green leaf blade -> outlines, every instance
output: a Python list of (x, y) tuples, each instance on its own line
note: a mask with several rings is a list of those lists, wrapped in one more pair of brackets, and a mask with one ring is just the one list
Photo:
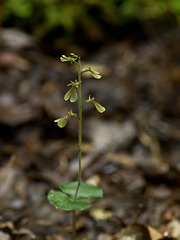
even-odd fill
[(67, 211), (78, 210), (82, 211), (90, 207), (91, 205), (89, 203), (82, 201), (74, 201), (71, 199), (65, 194), (59, 191), (54, 190), (50, 190), (47, 197), (49, 202), (56, 208), (58, 208)]
[[(83, 199), (87, 199), (102, 198), (103, 196), (103, 194), (102, 189), (99, 188), (91, 184), (86, 183), (82, 182), (81, 182), (77, 195), (77, 200)], [(75, 193), (77, 188), (78, 182), (72, 182), (70, 183), (60, 184), (59, 187), (64, 193), (68, 194), (73, 198), (75, 197)]]

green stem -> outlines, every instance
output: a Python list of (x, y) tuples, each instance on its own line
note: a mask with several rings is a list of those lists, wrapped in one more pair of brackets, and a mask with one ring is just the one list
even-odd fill
[[(74, 200), (75, 202), (77, 198), (77, 194), (80, 186), (81, 180), (82, 171), (81, 166), (82, 148), (82, 101), (81, 84), (81, 61), (79, 56), (78, 63), (78, 78), (79, 86), (77, 92), (78, 90), (78, 100), (79, 98), (78, 106), (79, 110), (78, 121), (78, 153), (79, 165), (78, 178), (78, 182), (75, 194)], [(73, 210), (73, 221), (72, 226), (73, 224), (72, 240), (75, 240), (76, 236), (76, 212), (77, 211)]]
[(79, 56), (78, 63), (78, 79), (79, 83), (78, 92), (78, 97), (79, 101), (78, 105), (79, 109), (78, 122), (78, 154), (79, 164), (78, 179), (78, 183), (75, 194), (74, 200), (78, 199), (77, 198), (77, 194), (80, 186), (81, 180), (82, 171), (81, 166), (82, 149), (82, 101), (81, 84), (81, 61)]
[(73, 217), (72, 230), (72, 240), (75, 240), (76, 236), (76, 213), (74, 209), (73, 211)]

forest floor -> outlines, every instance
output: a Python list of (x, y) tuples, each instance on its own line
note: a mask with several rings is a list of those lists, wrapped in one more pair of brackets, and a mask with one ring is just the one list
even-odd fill
[[(91, 79), (87, 75), (83, 80), (83, 100), (87, 99), (90, 94), (107, 109), (103, 114), (98, 113), (90, 103), (83, 111), (83, 180), (96, 184), (103, 189), (104, 195), (102, 199), (93, 200), (91, 209), (78, 213), (77, 228), (77, 237), (81, 240), (102, 240), (180, 239), (180, 29), (177, 29), (159, 39), (137, 45), (128, 40), (109, 46), (104, 47), (91, 55), (85, 58), (83, 65), (89, 64), (103, 75), (101, 80)], [(18, 35), (14, 31), (15, 46), (4, 29), (3, 41), (4, 47), (0, 53), (0, 192), (0, 240), (60, 240), (71, 239), (71, 223), (72, 213), (56, 209), (50, 205), (47, 199), (47, 194), (49, 190), (58, 188), (58, 184), (76, 180), (78, 167), (77, 154), (77, 124), (76, 119), (70, 120), (65, 128), (61, 129), (54, 123), (54, 119), (64, 116), (71, 106), (75, 113), (78, 106), (64, 101), (63, 97), (67, 90), (67, 84), (76, 78), (76, 70), (74, 66), (60, 61), (43, 53), (30, 37), (26, 36), (22, 42), (18, 42)]]

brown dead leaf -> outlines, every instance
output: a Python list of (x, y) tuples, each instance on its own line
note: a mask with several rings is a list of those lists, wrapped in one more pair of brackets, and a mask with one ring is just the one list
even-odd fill
[(11, 126), (14, 126), (28, 122), (37, 118), (38, 114), (38, 112), (36, 108), (30, 106), (26, 103), (22, 103), (20, 104), (15, 104), (10, 106), (6, 106), (0, 105), (0, 122)]
[(159, 240), (178, 240), (176, 238), (170, 237), (165, 237), (158, 239)]
[(35, 239), (35, 236), (31, 230), (22, 228), (19, 230), (15, 230), (14, 229), (13, 234), (19, 238), (21, 237), (19, 236), (26, 236), (26, 239), (28, 240)]
[(90, 212), (91, 217), (97, 221), (105, 221), (109, 220), (112, 216), (112, 213), (110, 211), (98, 208), (93, 208), (95, 209), (91, 209)]
[[(19, 240), (25, 236), (25, 238), (26, 240), (30, 240), (35, 239), (35, 236), (31, 230), (22, 228), (18, 229), (15, 229), (15, 227), (13, 223), (9, 221), (8, 221), (4, 223), (1, 223), (0, 225), (0, 229), (5, 229), (7, 230), (8, 228), (9, 233), (10, 231), (12, 235), (16, 237), (15, 238), (19, 239)], [(3, 240), (7, 240), (11, 239), (7, 237), (10, 235), (6, 236), (7, 235), (2, 235), (2, 239), (0, 234), (0, 239)]]
[(98, 240), (112, 240), (113, 238), (111, 235), (102, 233), (102, 234), (99, 235), (97, 239)]
[(168, 231), (171, 235), (172, 236), (178, 239), (180, 239), (180, 221), (179, 221), (175, 219), (174, 219), (168, 224), (167, 229)]
[(156, 230), (149, 226), (143, 225), (145, 224), (138, 223), (134, 223), (123, 229), (122, 230), (119, 235), (117, 240), (156, 240), (161, 237), (163, 235)]
[(5, 229), (5, 228), (10, 230), (11, 231), (15, 230), (14, 229), (14, 224), (10, 221), (6, 221), (8, 222), (0, 223), (0, 227), (1, 229)]
[(99, 186), (100, 181), (100, 177), (96, 174), (95, 174), (88, 179), (87, 180), (86, 182), (90, 184), (93, 184), (95, 186)]
[(149, 232), (151, 239), (152, 240), (156, 240), (160, 238), (161, 236), (162, 238), (162, 234), (155, 229), (149, 226), (147, 226), (147, 228)]
[(46, 240), (66, 240), (64, 237), (58, 234), (59, 235), (55, 234), (52, 236), (48, 236), (47, 235)]
[(10, 240), (10, 235), (1, 231), (0, 232), (0, 239), (3, 240)]
[(120, 234), (117, 240), (142, 240), (146, 239), (147, 240), (151, 240), (151, 238), (148, 230), (144, 225), (137, 223), (133, 223), (135, 224), (130, 225), (127, 227), (121, 230)]

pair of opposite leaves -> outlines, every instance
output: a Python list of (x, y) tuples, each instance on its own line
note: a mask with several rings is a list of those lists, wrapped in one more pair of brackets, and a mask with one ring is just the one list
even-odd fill
[(78, 184), (77, 180), (76, 182), (67, 183), (63, 184), (59, 184), (59, 187), (61, 191), (55, 190), (51, 190), (48, 194), (48, 198), (49, 202), (57, 208), (62, 209), (67, 211), (76, 210), (84, 210), (90, 207), (91, 205), (87, 202), (83, 201), (79, 201), (83, 199), (88, 199), (88, 200), (96, 198), (102, 198), (103, 194), (102, 189), (99, 188), (91, 184), (86, 183), (81, 181), (77, 195), (75, 200), (75, 197), (76, 191)]

